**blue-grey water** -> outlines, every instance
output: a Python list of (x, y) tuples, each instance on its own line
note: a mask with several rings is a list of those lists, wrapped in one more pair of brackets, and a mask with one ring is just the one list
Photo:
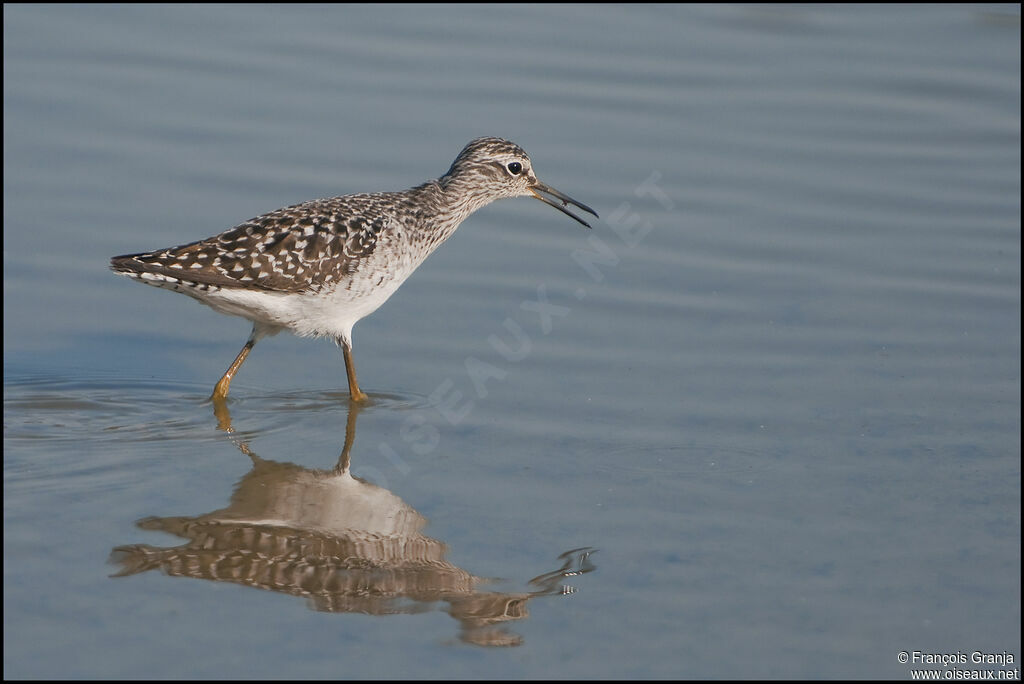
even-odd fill
[[(940, 671), (1021, 667), (1020, 388), (1020, 6), (4, 6), (4, 675), (11, 678), (909, 678), (926, 654), (1009, 654), (1013, 663), (932, 665)], [(466, 141), (483, 134), (510, 138), (530, 152), (538, 177), (599, 211), (592, 232), (532, 199), (504, 200), (475, 213), (385, 306), (355, 327), (355, 360), (371, 405), (350, 413), (341, 354), (331, 342), (282, 335), (260, 342), (234, 381), (226, 414), (205, 401), (250, 328), (176, 294), (139, 286), (106, 270), (109, 256), (196, 241), (275, 208), (330, 195), (406, 188), (443, 173)]]

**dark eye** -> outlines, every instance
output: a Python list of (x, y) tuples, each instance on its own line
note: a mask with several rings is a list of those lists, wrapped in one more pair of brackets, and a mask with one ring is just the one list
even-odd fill
[(508, 171), (513, 175), (519, 175), (522, 170), (522, 164), (519, 162), (511, 162), (507, 164)]

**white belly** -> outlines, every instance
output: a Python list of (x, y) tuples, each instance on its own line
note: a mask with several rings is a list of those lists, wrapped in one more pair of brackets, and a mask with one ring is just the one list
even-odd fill
[(350, 282), (314, 293), (288, 293), (260, 290), (225, 288), (205, 293), (201, 300), (219, 312), (244, 317), (275, 332), (284, 328), (299, 336), (340, 338), (351, 344), (351, 329), (357, 321), (378, 309), (398, 288), (411, 273), (412, 269), (405, 273), (392, 273), (379, 286), (360, 289), (351, 288)]

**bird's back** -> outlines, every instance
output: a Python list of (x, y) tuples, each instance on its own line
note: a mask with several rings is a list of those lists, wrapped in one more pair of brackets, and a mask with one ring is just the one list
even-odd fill
[(288, 293), (314, 292), (352, 275), (363, 261), (372, 255), (394, 218), (394, 209), (401, 193), (377, 193), (346, 196), (315, 200), (277, 210), (249, 220), (216, 236), (179, 246), (149, 252), (112, 257), (110, 265), (113, 270), (151, 285), (179, 290), (183, 287), (192, 287), (201, 292), (222, 288), (240, 288)]

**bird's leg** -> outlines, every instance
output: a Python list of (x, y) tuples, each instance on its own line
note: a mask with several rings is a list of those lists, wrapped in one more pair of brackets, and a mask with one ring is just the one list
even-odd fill
[(243, 363), (256, 342), (255, 336), (250, 336), (249, 340), (245, 344), (231, 365), (218, 382), (215, 387), (210, 399), (216, 402), (225, 400), (228, 394), (231, 381), (234, 375)]
[(341, 340), (341, 344), (345, 362), (347, 376), (351, 399), (357, 402), (362, 402), (367, 400), (367, 395), (361, 391), (358, 385), (350, 344), (346, 340)]

